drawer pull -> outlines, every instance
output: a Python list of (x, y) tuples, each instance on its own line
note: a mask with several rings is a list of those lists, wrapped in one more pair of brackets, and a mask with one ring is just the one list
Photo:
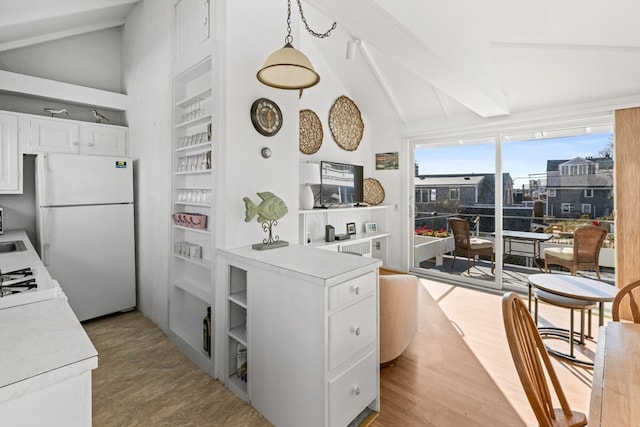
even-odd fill
[(352, 329), (356, 336), (359, 336), (361, 333), (361, 329), (359, 327), (355, 327)]
[(354, 388), (354, 392), (356, 396), (359, 396), (361, 394), (361, 390), (359, 386), (355, 386)]
[(356, 288), (355, 286), (354, 292), (356, 295), (360, 295), (360, 288), (358, 285)]

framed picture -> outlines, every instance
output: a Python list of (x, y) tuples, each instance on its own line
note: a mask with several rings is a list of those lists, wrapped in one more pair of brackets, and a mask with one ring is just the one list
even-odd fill
[(352, 234), (356, 234), (356, 227), (355, 223), (351, 222), (353, 223), (347, 223), (347, 234), (352, 235)]
[(377, 224), (375, 223), (365, 223), (365, 231), (366, 233), (377, 232)]
[(399, 169), (399, 152), (390, 152), (388, 153), (377, 153), (375, 160), (376, 166), (376, 170), (386, 170)]

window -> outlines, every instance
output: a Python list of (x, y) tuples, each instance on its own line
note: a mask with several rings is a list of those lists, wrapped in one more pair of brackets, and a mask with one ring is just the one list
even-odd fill
[(434, 188), (430, 189), (424, 188), (417, 188), (416, 191), (416, 202), (420, 202), (424, 203), (429, 202), (435, 202), (436, 200), (436, 189)]
[(562, 212), (565, 213), (569, 213), (573, 211), (574, 210), (573, 205), (574, 204), (568, 203), (562, 203), (561, 208)]
[(556, 189), (549, 189), (548, 192), (548, 196), (549, 198), (554, 197), (556, 197)]
[(587, 198), (592, 198), (593, 196), (593, 189), (590, 189), (588, 188), (584, 190), (584, 197)]
[(584, 214), (590, 214), (591, 212), (591, 204), (582, 204), (581, 212)]
[(459, 188), (450, 188), (449, 193), (449, 199), (452, 200), (459, 200), (460, 198)]

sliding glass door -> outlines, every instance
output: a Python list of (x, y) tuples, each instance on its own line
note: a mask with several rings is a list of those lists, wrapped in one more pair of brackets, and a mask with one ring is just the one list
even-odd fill
[[(614, 260), (615, 240), (613, 173), (613, 139), (611, 117), (599, 117), (570, 123), (551, 124), (496, 130), (496, 135), (423, 139), (412, 143), (415, 167), (412, 184), (414, 218), (409, 241), (412, 271), (432, 277), (495, 288), (525, 288), (528, 274), (544, 271), (544, 249), (552, 247), (573, 247), (573, 232), (577, 227), (598, 225), (608, 231), (600, 250), (599, 263), (602, 280), (614, 282), (615, 278)], [(460, 247), (457, 251), (450, 221), (451, 217), (464, 219), (470, 237), (494, 248), (496, 268), (492, 271), (491, 257), (484, 253), (467, 255)], [(552, 266), (553, 273), (569, 273), (561, 267)], [(595, 278), (595, 272), (585, 271), (578, 274)]]
[[(494, 243), (492, 234), (495, 229), (496, 177), (496, 136), (454, 138), (417, 144), (414, 150), (415, 172), (413, 181), (414, 189), (414, 218), (412, 242), (413, 258), (413, 269), (432, 276), (448, 279), (452, 276), (462, 280), (484, 286), (495, 287), (496, 277), (492, 270), (491, 256), (482, 255), (470, 258), (455, 250), (455, 237), (450, 224), (451, 218), (460, 218), (464, 233), (487, 242), (490, 247)], [(458, 253), (454, 261), (453, 253)]]

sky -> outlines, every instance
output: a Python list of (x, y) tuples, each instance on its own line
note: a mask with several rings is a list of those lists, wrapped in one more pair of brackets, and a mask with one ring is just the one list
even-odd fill
[[(526, 141), (508, 142), (503, 144), (503, 171), (510, 173), (515, 186), (521, 187), (523, 184), (528, 187), (529, 174), (546, 174), (546, 160), (568, 160), (577, 157), (598, 156), (599, 152), (605, 148), (611, 137), (610, 133), (595, 134), (570, 137)], [(447, 147), (423, 148), (416, 149), (415, 160), (419, 167), (419, 174), (489, 173), (493, 173), (495, 168), (495, 149), (493, 144), (483, 144), (455, 145)]]

